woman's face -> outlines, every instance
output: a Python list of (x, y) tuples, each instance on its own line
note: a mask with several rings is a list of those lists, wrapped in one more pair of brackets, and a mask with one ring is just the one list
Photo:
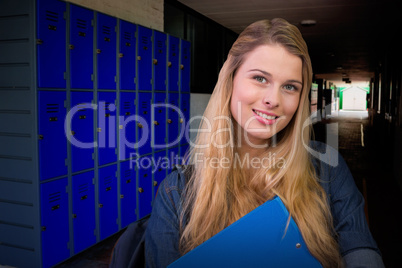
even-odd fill
[(302, 83), (302, 62), (300, 58), (288, 52), (285, 48), (280, 45), (263, 45), (256, 48), (245, 56), (244, 61), (234, 76), (232, 97), (231, 98), (231, 112), (234, 118), (247, 135), (242, 137), (242, 142), (248, 142), (249, 145), (257, 145), (266, 144), (271, 137), (285, 128), (293, 117), (298, 107), (303, 84)]

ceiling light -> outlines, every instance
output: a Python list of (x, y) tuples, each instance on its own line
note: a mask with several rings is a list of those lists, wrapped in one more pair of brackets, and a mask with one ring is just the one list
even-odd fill
[(316, 20), (306, 19), (308, 20), (303, 20), (300, 22), (302, 26), (312, 26), (316, 25), (317, 21), (316, 23)]

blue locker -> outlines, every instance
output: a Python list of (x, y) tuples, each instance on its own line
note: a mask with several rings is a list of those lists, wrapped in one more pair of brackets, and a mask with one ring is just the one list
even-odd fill
[(110, 92), (99, 92), (98, 95), (98, 153), (98, 159), (99, 165), (103, 165), (109, 163), (117, 161), (116, 148), (116, 107), (115, 103), (116, 93)]
[(66, 21), (63, 14), (66, 12), (66, 4), (67, 3), (55, 0), (38, 0), (37, 33), (37, 51), (38, 81), (38, 86), (41, 88), (65, 88), (66, 86), (65, 76), (66, 66)]
[(167, 150), (165, 149), (166, 150), (159, 151), (155, 153), (154, 154), (153, 178), (154, 195), (156, 196), (160, 183), (164, 180), (167, 174), (167, 164), (165, 163), (168, 163)]
[(94, 171), (87, 172), (72, 176), (72, 190), (73, 224), (74, 254), (80, 252), (96, 243), (96, 238), (95, 231), (96, 227), (95, 214), (95, 204), (94, 179)]
[(94, 110), (92, 106), (93, 92), (71, 92), (71, 108), (70, 112), (71, 118), (71, 133), (72, 135), (70, 139), (71, 147), (71, 158), (72, 172), (82, 171), (81, 170), (93, 168), (94, 164), (93, 156), (94, 152), (94, 131), (93, 133), (94, 125), (93, 118)]
[(180, 53), (179, 49), (180, 39), (169, 35), (168, 38), (168, 91), (179, 91), (179, 51)]
[(152, 122), (153, 122), (152, 127), (153, 127), (152, 144), (154, 150), (166, 148), (166, 139), (167, 135), (166, 130), (167, 130), (166, 107), (166, 93), (162, 93), (156, 92), (155, 94), (154, 92)]
[(118, 226), (117, 222), (118, 218), (117, 190), (117, 169), (116, 165), (111, 165), (99, 169), (99, 179), (98, 184), (99, 198), (98, 202), (99, 212), (99, 227), (100, 239), (102, 240), (108, 237), (114, 233), (118, 231)]
[(137, 25), (121, 20), (120, 21), (120, 51), (119, 55), (120, 59), (120, 89), (127, 90), (136, 90), (136, 37)]
[(190, 92), (190, 80), (191, 60), (191, 44), (190, 42), (185, 40), (181, 40), (180, 49), (181, 53), (180, 54), (180, 91), (183, 92)]
[[(127, 161), (125, 162), (121, 162), (120, 175), (120, 188), (121, 216), (121, 228), (125, 227), (136, 220), (137, 220), (136, 207), (137, 202), (136, 201), (137, 194), (136, 187), (136, 166), (134, 162)], [(129, 165), (132, 164), (132, 166)]]
[(186, 136), (186, 128), (187, 128), (189, 124), (190, 114), (190, 94), (186, 93), (182, 93), (181, 95), (180, 93), (180, 110), (182, 114), (180, 115), (181, 117), (179, 120), (180, 126), (180, 130), (183, 134), (180, 140), (180, 144), (188, 143), (189, 142), (187, 137)]
[(158, 31), (154, 31), (153, 48), (153, 74), (154, 90), (159, 91), (166, 91), (166, 71), (167, 73), (166, 66), (166, 47), (167, 35), (164, 33)]
[(70, 51), (70, 66), (71, 88), (89, 89), (93, 89), (93, 28), (92, 23), (94, 16), (94, 11), (71, 4), (70, 7), (70, 43), (69, 47)]
[[(139, 165), (138, 172), (138, 191), (139, 213), (139, 218), (141, 218), (151, 213), (152, 207), (152, 166), (150, 165)], [(141, 161), (141, 159), (139, 159), (140, 164), (141, 163), (147, 163), (150, 161)]]
[(42, 254), (43, 267), (50, 267), (62, 261), (70, 256), (70, 251), (68, 247), (69, 239), (69, 224), (68, 199), (67, 188), (68, 182), (67, 178), (60, 179), (45, 183), (40, 185), (41, 206)]
[(113, 17), (101, 13), (97, 13), (97, 67), (98, 89), (116, 89), (116, 33), (117, 20)]
[(138, 26), (137, 56), (138, 68), (138, 90), (151, 91), (152, 89), (152, 30), (148, 28), (142, 26)]
[(151, 109), (152, 93), (148, 92), (139, 92), (138, 95), (139, 96), (138, 101), (138, 115), (137, 126), (138, 134), (137, 139), (138, 151), (139, 155), (147, 154), (152, 152), (151, 145)]
[(176, 146), (180, 143), (179, 136), (179, 114), (180, 110), (179, 107), (179, 93), (168, 93), (168, 100), (169, 106), (167, 109), (167, 114), (168, 142), (168, 147)]
[(66, 115), (65, 101), (66, 99), (66, 92), (58, 91), (38, 91), (39, 129), (39, 158), (40, 180), (44, 180), (59, 176), (67, 175), (67, 168), (66, 164), (67, 154), (67, 141), (64, 129), (64, 122)]
[(136, 138), (136, 124), (135, 117), (136, 113), (135, 100), (135, 96), (136, 96), (134, 92), (121, 92), (120, 95), (120, 106), (119, 129), (120, 137), (119, 141), (120, 147), (119, 154), (119, 159), (122, 160), (127, 159), (134, 156), (132, 155), (136, 152), (135, 148)]
[(177, 165), (182, 164), (180, 160), (179, 148), (177, 145), (176, 147), (170, 148), (168, 150), (168, 158), (169, 164), (167, 172), (167, 174), (170, 174), (172, 171), (175, 165)]

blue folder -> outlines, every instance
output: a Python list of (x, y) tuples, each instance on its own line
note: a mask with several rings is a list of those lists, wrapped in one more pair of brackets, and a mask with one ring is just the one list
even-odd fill
[(168, 268), (194, 267), (306, 267), (311, 268), (322, 267), (320, 263), (310, 253), (294, 220), (291, 217), (287, 230), (286, 229), (289, 217), (289, 213), (279, 197), (278, 196), (258, 207), (197, 247), (168, 266)]

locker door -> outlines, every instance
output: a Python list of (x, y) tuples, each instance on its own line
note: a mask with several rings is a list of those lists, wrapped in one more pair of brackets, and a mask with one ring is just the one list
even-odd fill
[(130, 169), (130, 161), (122, 162), (121, 163), (120, 186), (121, 192), (120, 190), (121, 212), (121, 227), (123, 228), (136, 220), (137, 220), (136, 207), (137, 202), (136, 199), (137, 195), (136, 186), (136, 176), (135, 163)]
[(169, 106), (167, 109), (168, 117), (167, 121), (168, 135), (168, 146), (170, 147), (178, 145), (179, 141), (178, 139), (179, 137), (179, 93), (168, 93), (168, 100)]
[(92, 23), (94, 15), (93, 16), (93, 11), (71, 4), (70, 7), (70, 42), (69, 46), (70, 52), (70, 64), (71, 88), (93, 89), (93, 85), (93, 28)]
[(137, 50), (138, 56), (137, 54), (138, 70), (138, 90), (152, 91), (152, 30), (148, 28), (142, 26), (138, 26), (138, 45)]
[(72, 176), (72, 193), (73, 215), (73, 226), (74, 248), (74, 252), (75, 254), (82, 251), (87, 248), (96, 243), (96, 238), (95, 231), (96, 227), (95, 214), (95, 196), (93, 180), (94, 178), (94, 171), (87, 172)]
[(103, 165), (109, 163), (117, 161), (116, 148), (116, 107), (115, 102), (116, 94), (112, 92), (98, 92), (98, 148), (99, 165)]
[(119, 53), (120, 61), (120, 89), (129, 90), (136, 90), (136, 37), (137, 25), (121, 20), (120, 21), (120, 55)]
[(65, 102), (67, 93), (59, 91), (38, 91), (39, 117), (39, 155), (40, 177), (41, 180), (45, 180), (54, 177), (66, 175), (67, 171), (66, 161), (67, 157), (67, 140), (64, 131), (64, 121), (66, 114)]
[(100, 240), (104, 239), (118, 231), (118, 226), (117, 222), (118, 218), (117, 191), (117, 179), (116, 175), (117, 169), (116, 165), (111, 165), (99, 169), (99, 201), (98, 205), (99, 209), (99, 216)]
[(94, 167), (93, 155), (94, 151), (94, 130), (93, 115), (94, 111), (92, 107), (93, 92), (71, 92), (71, 107), (75, 112), (71, 113), (72, 117), (71, 122), (72, 139), (70, 139), (71, 147), (71, 156), (72, 172), (76, 172), (82, 170), (92, 168)]
[(97, 55), (98, 89), (116, 89), (116, 27), (117, 25), (116, 18), (101, 13), (97, 13)]
[(70, 251), (68, 247), (69, 237), (69, 228), (68, 224), (69, 220), (68, 207), (68, 196), (66, 187), (68, 183), (67, 178), (60, 179), (45, 183), (40, 185), (41, 205), (41, 217), (42, 255), (43, 267), (50, 267), (69, 257), (70, 255)]
[(180, 91), (183, 92), (190, 92), (190, 83), (191, 53), (190, 55), (191, 44), (190, 42), (185, 40), (181, 40), (180, 51), (181, 51), (180, 55), (180, 59), (181, 63), (180, 64)]
[(154, 93), (153, 108), (153, 116), (152, 121), (153, 133), (152, 138), (153, 136), (153, 148), (156, 150), (166, 148), (166, 139), (167, 135), (166, 132), (167, 128), (166, 110), (166, 93), (159, 93)]
[[(141, 218), (147, 215), (151, 212), (152, 208), (151, 209), (152, 201), (152, 166), (146, 167), (141, 167), (141, 165), (140, 164), (138, 171), (138, 196), (139, 196), (138, 200), (139, 204), (139, 218)], [(140, 161), (141, 164), (141, 158), (139, 161)]]
[(154, 196), (156, 196), (160, 183), (164, 180), (167, 174), (167, 169), (165, 164), (163, 163), (168, 163), (167, 152), (167, 150), (164, 150), (154, 153), (154, 164), (153, 169), (154, 175), (153, 173), (154, 179), (153, 183), (154, 191)]
[(179, 152), (179, 147), (177, 146), (178, 147), (169, 148), (168, 151), (168, 156), (167, 156), (169, 160), (169, 166), (167, 172), (167, 174), (170, 174), (172, 171), (175, 165), (181, 164)]
[(38, 76), (38, 86), (41, 88), (66, 88), (65, 74), (66, 68), (66, 21), (63, 14), (66, 12), (66, 3), (64, 2), (52, 0), (38, 0), (37, 36)]
[(154, 90), (159, 91), (166, 91), (166, 44), (167, 36), (165, 33), (154, 31), (154, 37), (153, 56), (154, 54), (153, 64)]
[(136, 142), (136, 127), (135, 116), (136, 112), (135, 101), (135, 92), (124, 92), (120, 94), (120, 105), (119, 130), (120, 156), (119, 155), (120, 160), (129, 159), (127, 158), (133, 157), (136, 151), (134, 146)]
[(187, 140), (186, 133), (185, 133), (187, 125), (189, 124), (190, 114), (190, 94), (185, 93), (181, 93), (183, 94), (180, 94), (180, 110), (182, 114), (182, 116), (179, 120), (180, 128), (180, 135), (181, 133), (183, 134), (180, 140), (180, 144), (188, 143), (189, 141)]
[(147, 154), (152, 152), (151, 145), (151, 107), (152, 93), (144, 92), (139, 92), (138, 107), (138, 118), (137, 123), (138, 137), (137, 135), (138, 151), (139, 155)]
[(179, 38), (168, 35), (168, 91), (179, 91), (179, 59)]

